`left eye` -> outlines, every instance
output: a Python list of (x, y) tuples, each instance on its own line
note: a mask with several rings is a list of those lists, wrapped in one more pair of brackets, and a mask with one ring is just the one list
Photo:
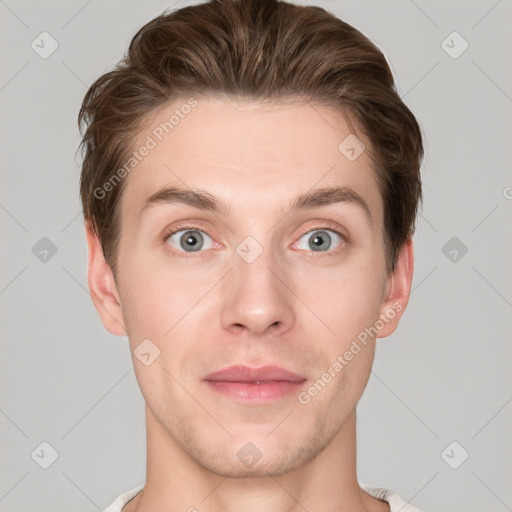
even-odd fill
[[(314, 230), (309, 232), (302, 236), (298, 243), (300, 249), (309, 250), (316, 252), (322, 252), (327, 250), (332, 249), (333, 239), (338, 242), (338, 247), (341, 243), (342, 239), (341, 235), (332, 230)], [(301, 240), (304, 239), (308, 241), (306, 243), (307, 247), (300, 247)]]
[[(179, 250), (182, 250), (186, 252), (196, 252), (202, 249), (208, 249), (212, 248), (211, 238), (205, 233), (198, 230), (182, 229), (170, 234), (166, 239), (171, 246)], [(180, 233), (184, 233), (183, 235), (179, 235)], [(173, 238), (177, 238), (177, 240), (173, 240)], [(205, 241), (205, 236), (206, 238), (206, 244)]]

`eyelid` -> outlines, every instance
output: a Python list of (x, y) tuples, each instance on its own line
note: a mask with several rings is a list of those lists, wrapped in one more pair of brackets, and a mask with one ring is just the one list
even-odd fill
[(180, 231), (185, 231), (192, 230), (199, 231), (204, 234), (211, 236), (206, 232), (205, 228), (190, 222), (186, 222), (182, 224), (177, 224), (164, 231), (163, 237), (166, 239), (173, 234)]
[(332, 230), (340, 236), (346, 241), (348, 241), (348, 236), (342, 229), (339, 224), (335, 223), (331, 221), (312, 221), (318, 223), (319, 225), (314, 227), (304, 228), (301, 229), (301, 236), (308, 233), (315, 231), (324, 230)]

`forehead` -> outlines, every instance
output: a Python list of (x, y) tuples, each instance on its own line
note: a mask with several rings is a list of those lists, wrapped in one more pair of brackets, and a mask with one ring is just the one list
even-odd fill
[(341, 110), (300, 101), (281, 103), (268, 103), (220, 98), (194, 97), (175, 100), (159, 109), (148, 121), (136, 140), (132, 150), (138, 153), (137, 162), (129, 172), (122, 198), (121, 217), (135, 224), (148, 198), (166, 186), (207, 191), (227, 205), (232, 215), (264, 215), (264, 211), (279, 211), (295, 197), (308, 191), (341, 185), (355, 192), (367, 201), (373, 220), (378, 226), (382, 221), (382, 203), (371, 160), (361, 143), (368, 148), (370, 143), (359, 131), (356, 138)]

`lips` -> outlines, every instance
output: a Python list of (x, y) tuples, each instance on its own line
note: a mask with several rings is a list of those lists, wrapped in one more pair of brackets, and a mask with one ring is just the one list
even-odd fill
[(272, 365), (263, 366), (258, 368), (253, 368), (242, 365), (235, 365), (210, 374), (204, 378), (205, 381), (249, 383), (253, 384), (273, 382), (287, 382), (300, 383), (307, 379), (292, 372), (278, 366)]
[(208, 387), (213, 391), (238, 403), (261, 405), (278, 401), (290, 395), (302, 387), (307, 379), (278, 366), (270, 365), (256, 368), (240, 365), (235, 365), (209, 375), (203, 379)]

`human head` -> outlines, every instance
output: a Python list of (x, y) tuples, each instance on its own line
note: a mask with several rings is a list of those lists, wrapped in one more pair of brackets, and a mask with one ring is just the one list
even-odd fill
[(371, 143), (365, 150), (372, 160), (384, 203), (383, 241), (388, 275), (393, 271), (399, 250), (414, 231), (415, 217), (421, 197), (420, 167), (423, 154), (421, 130), (414, 116), (397, 94), (392, 74), (384, 56), (372, 42), (356, 29), (319, 7), (295, 5), (275, 0), (215, 0), (202, 4), (183, 8), (171, 13), (165, 12), (142, 27), (132, 39), (127, 55), (115, 68), (95, 81), (87, 92), (79, 116), (79, 126), (87, 126), (82, 142), (84, 156), (80, 185), (80, 192), (85, 221), (99, 237), (105, 258), (117, 278), (117, 255), (121, 233), (120, 202), (131, 169), (128, 164), (135, 139), (149, 118), (174, 98), (215, 94), (233, 98), (280, 102), (296, 99), (305, 99), (312, 104), (332, 106), (343, 112), (355, 135), (359, 127)]
[[(322, 9), (287, 7), (285, 3), (222, 0), (175, 12), (181, 35), (170, 36), (165, 18), (158, 18), (134, 37), (129, 53), (132, 64), (106, 74), (86, 95), (84, 108), (92, 114), (83, 178), (84, 198), (102, 210), (102, 229), (119, 229), (117, 242), (101, 246), (88, 227), (90, 292), (104, 325), (114, 335), (128, 335), (135, 373), (146, 404), (148, 460), (180, 458), (192, 476), (212, 473), (235, 477), (278, 475), (292, 472), (343, 448), (348, 462), (356, 406), (371, 372), (376, 338), (392, 334), (407, 303), (412, 277), (412, 243), (407, 229), (393, 269), (385, 242), (386, 218), (392, 219), (391, 239), (404, 223), (404, 206), (419, 194), (418, 160), (407, 168), (422, 138), (410, 140), (415, 120), (390, 86), (382, 88), (382, 80), (392, 82), (382, 55), (353, 29), (335, 22)], [(290, 396), (256, 407), (220, 396), (209, 385), (208, 374), (235, 364), (258, 368), (267, 365), (280, 365), (302, 377), (299, 401)], [(237, 456), (249, 441), (264, 455), (256, 467), (245, 467)], [(353, 160), (339, 149), (340, 142), (355, 133), (366, 148)], [(346, 39), (352, 34), (357, 39), (344, 50), (321, 48), (326, 37)], [(392, 175), (381, 174), (372, 137), (378, 141)], [(179, 187), (189, 202), (169, 202), (168, 186)], [(331, 186), (344, 193), (342, 202), (326, 204), (333, 197), (321, 190)], [(311, 249), (300, 247), (300, 240), (322, 229)], [(349, 71), (325, 69), (337, 55)], [(176, 247), (170, 242), (181, 232), (196, 231)], [(319, 256), (316, 244), (328, 241), (337, 245)], [(312, 194), (304, 209), (293, 209), (294, 200)], [(201, 29), (189, 27), (197, 13), (203, 13)], [(275, 424), (292, 407), (292, 423)], [(134, 152), (139, 155), (128, 172), (123, 164)], [(217, 51), (198, 49), (217, 40)], [(213, 195), (225, 205), (212, 211)], [(325, 89), (327, 78), (341, 81)], [(184, 244), (195, 240), (192, 255)], [(302, 34), (292, 47), (285, 42)], [(345, 100), (332, 102), (341, 91)], [(118, 194), (116, 212), (112, 194)], [(365, 124), (357, 119), (365, 111)], [(94, 219), (83, 206), (86, 218)], [(111, 250), (110, 261), (102, 257)], [(339, 231), (332, 239), (328, 231)]]

